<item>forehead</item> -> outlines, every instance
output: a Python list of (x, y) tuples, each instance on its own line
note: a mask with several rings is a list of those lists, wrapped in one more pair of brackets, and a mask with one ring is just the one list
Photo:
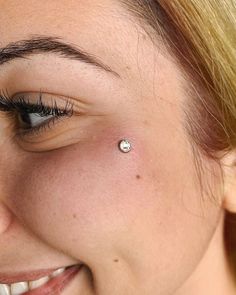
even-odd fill
[(24, 4), (20, 1), (11, 0), (7, 1), (2, 0), (0, 3), (1, 7), (0, 14), (1, 23), (5, 24), (0, 27), (1, 36), (7, 41), (7, 39), (13, 39), (14, 37), (27, 35), (31, 33), (60, 33), (62, 34), (70, 32), (73, 36), (82, 35), (83, 31), (89, 28), (90, 32), (97, 31), (101, 32), (102, 28), (107, 27), (109, 20), (114, 12), (112, 1), (107, 0), (97, 1), (92, 1), (88, 0), (82, 1), (72, 1), (68, 0), (64, 1), (61, 0), (57, 1), (44, 1), (24, 0)]
[(0, 20), (2, 25), (0, 25), (0, 47), (4, 47), (11, 42), (28, 38), (34, 35), (53, 36), (57, 36), (61, 37), (70, 44), (76, 44), (95, 55), (103, 58), (104, 63), (112, 66), (116, 71), (122, 71), (132, 63), (136, 64), (137, 54), (137, 46), (141, 46), (140, 37), (140, 31), (144, 32), (140, 26), (137, 31), (137, 25), (124, 8), (119, 1), (113, 0), (56, 0), (46, 1), (26, 0), (22, 1), (12, 0), (0, 0)]

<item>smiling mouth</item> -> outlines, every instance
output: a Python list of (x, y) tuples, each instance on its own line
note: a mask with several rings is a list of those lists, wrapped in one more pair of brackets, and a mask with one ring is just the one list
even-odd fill
[(63, 289), (67, 286), (74, 277), (81, 269), (82, 265), (74, 265), (63, 268), (60, 268), (53, 271), (49, 274), (47, 270), (43, 273), (47, 272), (48, 275), (39, 277), (39, 275), (28, 274), (28, 278), (31, 279), (34, 277), (37, 277), (37, 280), (33, 280), (21, 281), (15, 277), (10, 279), (8, 278), (3, 279), (0, 274), (0, 281), (5, 283), (0, 283), (0, 295), (55, 295), (59, 295)]

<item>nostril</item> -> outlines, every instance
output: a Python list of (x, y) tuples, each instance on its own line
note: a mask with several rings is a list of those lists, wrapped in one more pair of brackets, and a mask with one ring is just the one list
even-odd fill
[(13, 218), (11, 211), (7, 208), (8, 207), (1, 202), (0, 203), (0, 234), (1, 234), (7, 231), (7, 230), (11, 223), (12, 219), (12, 216)]

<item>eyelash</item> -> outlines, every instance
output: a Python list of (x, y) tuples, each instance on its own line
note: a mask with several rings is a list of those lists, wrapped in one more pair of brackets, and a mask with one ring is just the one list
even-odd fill
[(65, 106), (62, 108), (58, 108), (56, 100), (52, 100), (53, 106), (48, 106), (42, 102), (42, 94), (40, 91), (38, 99), (35, 103), (31, 103), (28, 98), (27, 100), (24, 95), (20, 95), (14, 100), (10, 98), (8, 94), (4, 93), (1, 89), (0, 94), (0, 112), (4, 112), (8, 114), (11, 119), (13, 116), (16, 122), (17, 115), (32, 114), (37, 114), (41, 117), (54, 116), (43, 123), (31, 128), (23, 129), (19, 131), (17, 129), (16, 135), (25, 136), (38, 135), (43, 131), (45, 131), (55, 124), (56, 121), (62, 117), (71, 117), (73, 114), (73, 103), (69, 101), (70, 100), (65, 101)]

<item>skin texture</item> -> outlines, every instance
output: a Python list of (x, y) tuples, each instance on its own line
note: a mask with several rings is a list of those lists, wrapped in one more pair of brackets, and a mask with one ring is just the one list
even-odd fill
[[(0, 69), (0, 85), (12, 95), (26, 92), (33, 102), (40, 89), (45, 93), (45, 101), (49, 92), (59, 102), (65, 97), (74, 98), (75, 113), (82, 109), (84, 115), (71, 117), (54, 128), (31, 138), (26, 141), (13, 138), (9, 120), (1, 117), (0, 202), (0, 272), (26, 271), (64, 266), (82, 262), (85, 266), (62, 295), (100, 294), (105, 295), (131, 295), (136, 294), (159, 295), (236, 294), (229, 271), (223, 244), (223, 230), (224, 214), (218, 168), (214, 162), (204, 159), (203, 190), (200, 185), (190, 144), (183, 127), (181, 104), (188, 98), (183, 91), (184, 80), (181, 71), (170, 57), (154, 46), (143, 30), (116, 1), (107, 0), (55, 1), (19, 1), (0, 1), (0, 25), (1, 48), (11, 42), (26, 38), (34, 34), (61, 36), (63, 40), (81, 47), (99, 58), (116, 72), (120, 77), (103, 72), (81, 62), (66, 60), (51, 54), (40, 54), (2, 65)], [(128, 138), (134, 147), (130, 153), (124, 154), (117, 149), (117, 142), (123, 138)]]

